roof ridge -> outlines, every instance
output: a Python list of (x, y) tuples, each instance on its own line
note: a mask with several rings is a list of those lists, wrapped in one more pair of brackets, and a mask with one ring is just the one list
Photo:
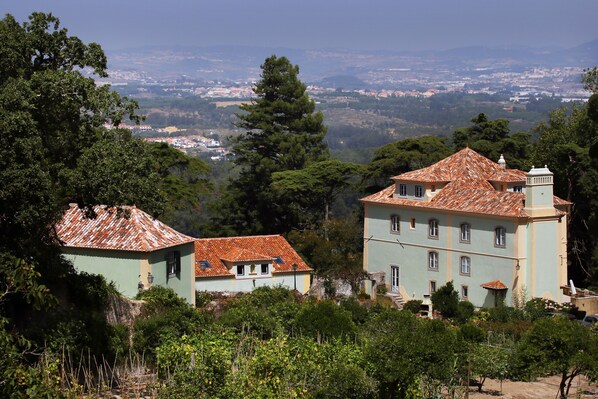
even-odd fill
[(240, 236), (220, 237), (212, 237), (196, 238), (197, 241), (204, 240), (220, 240), (233, 239), (254, 238), (261, 237), (259, 238), (268, 237), (282, 237), (282, 234), (270, 234), (266, 235), (250, 235)]

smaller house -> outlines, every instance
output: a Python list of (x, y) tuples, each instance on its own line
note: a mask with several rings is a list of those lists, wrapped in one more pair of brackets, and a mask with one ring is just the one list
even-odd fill
[(281, 235), (266, 235), (264, 236), (253, 236), (199, 239), (195, 241), (195, 290), (200, 291), (246, 292), (261, 286), (285, 286), (291, 289), (295, 289), (302, 293), (306, 293), (310, 287), (310, 277), (312, 270)]
[(71, 261), (77, 271), (103, 275), (108, 281), (112, 281), (119, 292), (128, 297), (134, 297), (140, 289), (146, 289), (154, 285), (158, 285), (171, 288), (190, 304), (195, 304), (194, 267), (194, 238), (180, 233), (134, 206), (123, 206), (118, 209), (101, 206), (94, 207), (96, 218), (90, 218), (75, 204), (71, 204), (60, 222), (55, 226), (58, 238), (62, 243), (62, 251), (65, 258)]

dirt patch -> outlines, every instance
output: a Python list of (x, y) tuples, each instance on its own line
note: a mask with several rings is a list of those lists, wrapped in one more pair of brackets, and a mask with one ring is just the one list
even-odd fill
[[(550, 376), (552, 377), (541, 378), (533, 382), (517, 382), (505, 380), (502, 384), (502, 393), (500, 381), (492, 380), (486, 380), (482, 393), (478, 393), (476, 388), (470, 389), (469, 399), (488, 399), (492, 398), (515, 399), (549, 399), (553, 398), (558, 399), (558, 391), (560, 380), (560, 376)], [(595, 384), (590, 384), (585, 377), (579, 377), (574, 380), (569, 393), (569, 398), (582, 399), (598, 398), (598, 386)]]

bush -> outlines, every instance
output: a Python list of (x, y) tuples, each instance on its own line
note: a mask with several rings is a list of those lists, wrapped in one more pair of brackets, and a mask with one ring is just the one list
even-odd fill
[(420, 312), (423, 301), (421, 300), (408, 300), (403, 306), (403, 310), (408, 311), (414, 314), (418, 314)]
[(431, 298), (433, 305), (434, 309), (441, 313), (445, 317), (449, 318), (453, 317), (457, 314), (457, 310), (459, 302), (458, 292), (454, 289), (453, 282), (449, 281), (444, 286), (440, 287), (437, 291), (432, 294)]
[(298, 312), (294, 322), (295, 333), (314, 338), (326, 338), (341, 337), (351, 335), (356, 332), (356, 327), (352, 319), (352, 314), (348, 311), (343, 309), (331, 301), (323, 301), (323, 302), (311, 304), (304, 304)]
[(369, 314), (368, 309), (358, 301), (353, 298), (348, 299), (344, 300), (340, 303), (341, 308), (351, 313), (353, 322), (357, 325), (361, 325), (367, 321)]
[(460, 301), (458, 304), (456, 317), (458, 322), (461, 323), (465, 323), (471, 319), (474, 314), (475, 308), (475, 307), (471, 302), (467, 301)]
[(460, 332), (464, 340), (474, 343), (479, 343), (483, 342), (486, 338), (486, 333), (479, 327), (474, 324), (467, 323), (460, 326)]

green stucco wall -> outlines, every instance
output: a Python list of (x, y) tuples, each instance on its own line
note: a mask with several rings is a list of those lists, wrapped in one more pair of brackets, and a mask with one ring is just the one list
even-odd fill
[[(468, 287), (468, 300), (478, 306), (492, 306), (494, 302), (493, 292), (479, 286), (493, 280), (499, 279), (510, 288), (505, 298), (509, 304), (514, 281), (515, 235), (516, 221), (508, 219), (488, 218), (470, 215), (450, 215), (446, 213), (421, 211), (417, 209), (400, 209), (388, 206), (366, 204), (366, 213), (364, 237), (366, 247), (364, 266), (370, 272), (386, 272), (386, 284), (390, 287), (390, 266), (399, 266), (400, 288), (405, 301), (414, 297), (418, 299), (429, 293), (430, 281), (436, 281), (437, 288), (452, 280), (456, 289), (460, 292), (462, 284)], [(506, 244), (504, 248), (495, 246), (495, 228), (500, 226), (506, 228)], [(471, 227), (471, 243), (460, 242), (460, 223), (469, 223)], [(439, 258), (438, 271), (428, 270), (428, 251), (437, 251)], [(460, 274), (460, 256), (468, 256), (471, 260), (471, 272), (469, 276)], [(428, 238), (428, 221), (433, 218), (439, 221), (438, 239)], [(390, 218), (393, 213), (400, 216), (400, 234), (390, 233)], [(415, 218), (415, 230), (410, 227), (412, 218)]]
[[(195, 260), (193, 243), (186, 244), (155, 251), (150, 253), (148, 258), (150, 265), (151, 271), (154, 276), (154, 285), (158, 285), (171, 288), (180, 296), (184, 298), (191, 304), (195, 304), (195, 291), (194, 286), (195, 274), (194, 266)], [(179, 276), (168, 277), (166, 255), (172, 251), (179, 251), (181, 256), (181, 272)]]
[[(107, 281), (112, 281), (120, 293), (130, 298), (138, 294), (138, 283), (141, 279), (147, 289), (149, 287), (147, 275), (148, 271), (154, 276), (153, 285), (159, 285), (171, 288), (180, 296), (191, 304), (195, 304), (194, 273), (194, 243), (189, 243), (148, 253), (144, 252), (126, 251), (80, 248), (62, 248), (64, 257), (72, 262), (77, 271), (103, 275)], [(167, 278), (166, 254), (171, 251), (181, 251), (181, 271), (180, 276)]]
[(62, 248), (63, 256), (70, 261), (71, 261), (77, 271), (103, 275), (108, 282), (112, 281), (119, 292), (125, 296), (130, 297), (134, 297), (138, 292), (138, 288), (141, 260), (144, 255), (143, 253), (123, 251), (106, 250), (79, 248)]
[[(239, 292), (247, 292), (251, 291), (255, 288), (263, 286), (284, 286), (290, 289), (294, 289), (294, 278), (293, 273), (286, 274), (275, 274), (271, 277), (255, 278), (256, 279), (248, 278), (238, 279), (231, 275), (231, 277), (221, 277), (199, 278), (196, 280), (195, 287), (196, 291)], [(302, 293), (306, 293), (310, 287), (310, 272), (297, 272), (296, 279), (297, 290)]]

